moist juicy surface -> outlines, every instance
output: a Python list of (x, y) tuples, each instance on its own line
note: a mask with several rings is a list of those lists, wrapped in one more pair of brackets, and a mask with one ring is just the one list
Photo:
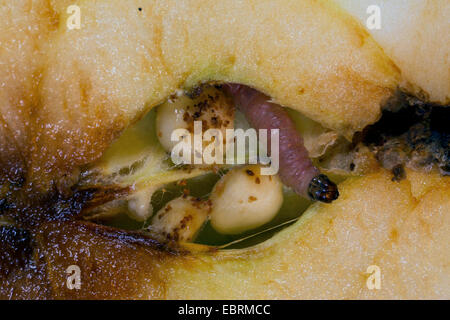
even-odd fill
[(424, 102), (414, 97), (399, 91), (388, 104), (383, 112), (382, 118), (375, 124), (367, 127), (361, 134), (356, 135), (354, 141), (362, 140), (362, 142), (370, 147), (383, 167), (390, 170), (397, 170), (401, 166), (407, 166), (419, 169), (431, 170), (434, 165), (438, 167), (442, 175), (450, 175), (450, 107)]

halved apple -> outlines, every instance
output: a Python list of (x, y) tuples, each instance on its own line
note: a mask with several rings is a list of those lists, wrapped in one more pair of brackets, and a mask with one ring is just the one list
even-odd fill
[[(392, 39), (412, 39), (412, 35), (447, 29), (448, 3), (435, 1), (392, 3), (381, 1), (375, 2), (390, 9), (389, 15), (383, 18), (386, 28), (372, 35), (348, 11), (364, 20), (360, 2), (296, 0), (230, 1), (225, 2), (192, 0), (162, 1), (44, 1), (37, 0), (33, 4), (10, 2), (0, 5), (1, 49), (0, 77), (5, 80), (0, 89), (2, 123), (0, 127), (1, 179), (0, 209), (10, 225), (0, 227), (0, 242), (5, 253), (0, 260), (0, 296), (8, 298), (406, 298), (446, 298), (450, 297), (449, 268), (449, 180), (437, 174), (407, 171), (407, 179), (395, 183), (389, 174), (368, 160), (355, 177), (344, 172), (340, 175), (348, 179), (340, 184), (341, 198), (332, 204), (313, 204), (296, 223), (259, 245), (242, 250), (225, 250), (194, 244), (162, 244), (146, 234), (102, 226), (80, 219), (90, 201), (107, 189), (114, 190), (107, 196), (116, 201), (145, 198), (156, 188), (170, 182), (202, 175), (206, 170), (172, 168), (153, 133), (146, 130), (153, 117), (151, 110), (177, 90), (193, 88), (203, 82), (216, 81), (243, 83), (262, 91), (279, 103), (299, 113), (297, 121), (318, 161), (331, 145), (350, 143), (355, 133), (378, 121), (383, 105), (400, 87), (442, 104), (448, 103), (449, 73), (442, 72), (438, 82), (429, 75), (448, 69), (448, 41), (423, 39), (426, 48), (417, 57), (415, 48)], [(83, 274), (81, 290), (67, 290), (66, 267), (76, 264)], [(80, 6), (83, 24), (80, 30), (66, 30), (68, 4)], [(419, 24), (405, 24), (401, 30), (388, 17), (405, 17), (405, 12), (418, 9)], [(381, 290), (367, 289), (368, 268), (377, 265), (381, 272)], [(96, 213), (101, 215), (108, 207), (97, 207)]]

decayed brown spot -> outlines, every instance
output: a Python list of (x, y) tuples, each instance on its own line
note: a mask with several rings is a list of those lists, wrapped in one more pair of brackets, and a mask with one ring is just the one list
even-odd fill
[(37, 249), (29, 232), (12, 226), (2, 226), (0, 229), (0, 246), (2, 250), (0, 260), (0, 299), (15, 299), (19, 298), (26, 299), (46, 299), (51, 298), (51, 290), (47, 276), (45, 265), (41, 259), (34, 259), (39, 256), (39, 250)]
[[(42, 227), (36, 238), (41, 253), (45, 258), (48, 278), (51, 288), (53, 298), (103, 299), (133, 298), (137, 299), (148, 298), (160, 299), (165, 297), (165, 284), (164, 269), (159, 269), (160, 263), (167, 263), (174, 257), (184, 254), (180, 251), (175, 251), (161, 245), (156, 241), (140, 233), (124, 232), (114, 229), (89, 223), (72, 221), (74, 222), (65, 222), (51, 223)], [(67, 277), (66, 268), (71, 265), (77, 265), (81, 271), (81, 290), (69, 290), (66, 285)]]

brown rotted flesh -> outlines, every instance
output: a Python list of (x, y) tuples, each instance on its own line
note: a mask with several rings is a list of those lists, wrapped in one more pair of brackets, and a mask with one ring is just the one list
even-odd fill
[(381, 166), (393, 172), (395, 181), (405, 178), (405, 166), (421, 170), (423, 169), (430, 170), (434, 167), (438, 168), (442, 175), (450, 175), (450, 107), (426, 102), (402, 92), (398, 91), (384, 108), (383, 114), (380, 120), (355, 136), (354, 143), (362, 143), (368, 146), (374, 153)]

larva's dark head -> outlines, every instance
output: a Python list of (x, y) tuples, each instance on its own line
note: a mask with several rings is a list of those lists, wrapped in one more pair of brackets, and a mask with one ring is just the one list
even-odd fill
[(330, 180), (327, 176), (323, 174), (319, 174), (311, 180), (308, 189), (308, 194), (311, 199), (316, 201), (320, 201), (326, 203), (330, 203), (335, 200), (339, 197), (339, 192), (336, 184)]

